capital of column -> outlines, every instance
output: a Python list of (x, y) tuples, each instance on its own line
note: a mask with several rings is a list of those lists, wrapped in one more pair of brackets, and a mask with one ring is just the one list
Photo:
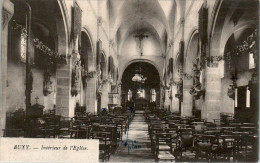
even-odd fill
[(83, 74), (82, 77), (85, 83), (86, 83), (92, 79), (96, 78), (97, 74), (97, 72), (96, 71), (92, 71), (88, 72), (85, 70), (83, 70)]

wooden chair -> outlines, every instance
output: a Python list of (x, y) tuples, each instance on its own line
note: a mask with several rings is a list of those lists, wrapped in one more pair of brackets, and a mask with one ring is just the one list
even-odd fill
[(235, 139), (233, 135), (229, 135), (229, 131), (226, 135), (220, 135), (221, 148), (217, 152), (217, 154), (218, 158), (222, 159), (226, 161), (233, 161), (234, 155), (233, 156), (234, 152), (234, 147)]
[(70, 118), (64, 117), (62, 117), (60, 121), (59, 127), (58, 138), (72, 138), (72, 134), (71, 131), (73, 123), (73, 122)]
[(207, 160), (205, 161), (209, 161), (213, 160), (214, 152), (213, 153), (214, 149), (213, 146), (217, 141), (217, 136), (213, 135), (203, 134), (196, 136), (195, 144), (196, 150), (196, 154), (195, 158), (197, 159), (199, 158)]
[(240, 132), (236, 131), (232, 133), (234, 138), (234, 148), (233, 153), (234, 157), (234, 161), (240, 161), (244, 160), (244, 157), (246, 157), (247, 151), (247, 145), (248, 143), (246, 142), (250, 140), (248, 140), (249, 132)]
[(99, 139), (99, 155), (103, 162), (105, 161), (109, 161), (109, 160), (111, 153), (111, 137), (110, 132), (105, 132), (101, 131), (97, 133), (95, 139)]
[(189, 159), (193, 158), (193, 155), (195, 158), (195, 154), (193, 154), (194, 150), (194, 129), (186, 128), (182, 128), (178, 130), (179, 134), (179, 140), (177, 144), (177, 148), (176, 148), (178, 152), (178, 156), (180, 156), (182, 160), (183, 156), (183, 152), (189, 152), (190, 155), (188, 156), (187, 154), (187, 158), (185, 155), (184, 157)]
[(170, 133), (156, 133), (156, 137), (155, 160), (156, 162), (163, 161), (169, 161), (173, 162), (175, 159), (173, 152), (172, 142), (172, 138)]

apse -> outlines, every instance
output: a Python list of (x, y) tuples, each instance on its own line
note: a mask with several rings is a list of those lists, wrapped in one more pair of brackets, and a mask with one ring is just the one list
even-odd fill
[(136, 62), (131, 64), (125, 69), (125, 70), (122, 77), (122, 84), (121, 88), (122, 94), (122, 105), (129, 105), (130, 103), (133, 105), (137, 105), (141, 103), (141, 105), (148, 105), (152, 103), (157, 104), (159, 104), (160, 95), (160, 79), (158, 71), (152, 64), (144, 62)]

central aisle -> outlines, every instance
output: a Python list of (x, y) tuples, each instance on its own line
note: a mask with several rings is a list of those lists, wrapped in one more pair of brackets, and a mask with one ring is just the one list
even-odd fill
[[(136, 111), (135, 117), (129, 127), (129, 131), (123, 136), (123, 140), (119, 145), (118, 149), (116, 150), (115, 154), (111, 155), (109, 162), (153, 162), (155, 161), (153, 156), (151, 152), (149, 135), (148, 134), (148, 124), (145, 122), (144, 111)], [(127, 139), (127, 135), (128, 133), (128, 137)]]

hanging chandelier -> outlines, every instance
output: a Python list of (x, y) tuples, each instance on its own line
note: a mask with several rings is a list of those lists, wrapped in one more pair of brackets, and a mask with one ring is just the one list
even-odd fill
[(133, 78), (132, 79), (133, 82), (142, 83), (144, 83), (147, 78), (148, 77), (145, 77), (141, 74), (142, 70), (140, 64), (137, 70), (136, 68), (136, 72)]
[(135, 75), (132, 79), (132, 81), (142, 83), (144, 83), (146, 79), (147, 78), (142, 76), (144, 75), (139, 74), (135, 74)]

